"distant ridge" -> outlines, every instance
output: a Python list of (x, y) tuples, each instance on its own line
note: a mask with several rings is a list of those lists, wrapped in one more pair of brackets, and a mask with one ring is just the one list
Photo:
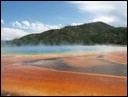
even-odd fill
[(24, 45), (36, 45), (40, 44), (53, 45), (70, 44), (79, 44), (86, 45), (103, 44), (111, 44), (122, 45), (126, 45), (127, 43), (127, 28), (123, 27), (114, 27), (103, 22), (91, 22), (93, 23), (82, 24), (84, 25), (72, 26), (66, 26), (60, 29), (49, 30), (41, 33), (35, 34), (33, 34), (27, 35), (18, 39), (15, 39), (11, 41), (9, 41), (6, 43), (13, 45), (19, 45), (17, 46)]

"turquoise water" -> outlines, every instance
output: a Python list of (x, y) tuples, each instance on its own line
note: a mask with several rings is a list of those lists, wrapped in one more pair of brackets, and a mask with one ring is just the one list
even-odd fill
[(116, 46), (108, 45), (94, 45), (90, 46), (80, 45), (69, 45), (53, 46), (40, 45), (36, 46), (9, 46), (1, 47), (1, 52), (4, 53), (23, 54), (50, 54), (54, 53), (52, 54), (57, 53), (55, 54), (60, 53), (81, 53), (90, 52), (95, 51), (93, 52), (102, 51), (108, 51), (123, 50), (127, 50), (127, 47)]

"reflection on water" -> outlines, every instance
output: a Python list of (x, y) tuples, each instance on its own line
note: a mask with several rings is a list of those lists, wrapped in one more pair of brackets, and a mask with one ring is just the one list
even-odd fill
[(24, 65), (28, 65), (42, 67), (50, 69), (60, 70), (67, 71), (80, 72), (87, 73), (102, 74), (108, 75), (121, 76), (127, 76), (127, 65), (117, 63), (111, 62), (104, 60), (100, 60), (99, 58), (99, 60), (101, 64), (94, 66), (86, 67), (86, 63), (85, 66), (85, 67), (78, 66), (80, 67), (78, 67), (72, 66), (67, 63), (62, 59), (58, 59), (60, 58), (56, 59), (50, 59), (38, 60), (29, 62), (25, 62), (21, 63)]
[(127, 47), (116, 46), (106, 45), (95, 45), (91, 46), (79, 45), (69, 45), (53, 46), (40, 45), (36, 46), (9, 46), (1, 47), (1, 52), (4, 53), (18, 53), (29, 54), (33, 54), (48, 53), (80, 53), (94, 51), (103, 51), (107, 52), (108, 51), (123, 50), (127, 50)]

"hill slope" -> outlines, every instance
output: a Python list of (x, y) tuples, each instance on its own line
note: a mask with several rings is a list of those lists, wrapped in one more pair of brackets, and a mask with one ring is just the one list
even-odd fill
[(102, 22), (93, 22), (95, 23), (90, 23), (77, 26), (67, 26), (63, 28), (59, 29), (51, 30), (46, 31), (39, 34), (33, 34), (22, 37), (18, 39), (15, 39), (7, 43), (10, 43), (14, 45), (26, 45), (30, 44), (34, 45), (41, 44), (53, 45), (68, 44), (81, 44), (85, 45), (100, 44), (113, 44), (126, 45), (127, 43), (127, 28), (116, 28), (107, 24), (106, 24)]

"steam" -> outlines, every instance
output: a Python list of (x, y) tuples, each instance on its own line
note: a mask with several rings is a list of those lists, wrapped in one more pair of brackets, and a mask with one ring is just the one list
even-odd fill
[(79, 53), (94, 52), (98, 52), (102, 51), (106, 52), (115, 51), (120, 51), (127, 50), (127, 47), (126, 46), (122, 46), (106, 45), (62, 45), (58, 46), (44, 45), (33, 46), (29, 45), (30, 46), (7, 46), (1, 47), (1, 52), (4, 53), (13, 53), (28, 54), (46, 54), (55, 53), (53, 54), (62, 53)]

